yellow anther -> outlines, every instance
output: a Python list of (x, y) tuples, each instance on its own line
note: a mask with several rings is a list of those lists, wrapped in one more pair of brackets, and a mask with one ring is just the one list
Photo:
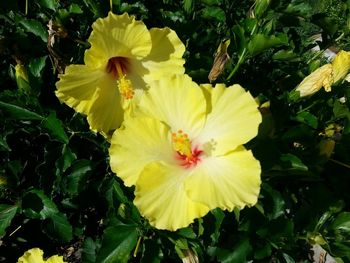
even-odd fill
[(192, 157), (192, 154), (191, 143), (188, 137), (188, 135), (181, 130), (180, 130), (176, 133), (172, 133), (172, 138), (173, 146), (174, 150), (180, 154), (190, 158)]
[[(125, 75), (122, 76), (122, 77), (117, 80), (117, 83), (120, 94), (126, 99), (132, 99), (135, 93), (133, 89), (131, 81), (125, 77)], [(119, 68), (118, 66), (117, 69)]]

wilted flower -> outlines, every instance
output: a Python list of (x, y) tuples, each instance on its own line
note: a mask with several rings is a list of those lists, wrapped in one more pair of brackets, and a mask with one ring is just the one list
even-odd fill
[(160, 229), (175, 230), (179, 228), (188, 226), (194, 219), (204, 216), (208, 211), (217, 207), (231, 211), (235, 208), (241, 209), (247, 205), (254, 205), (257, 201), (261, 181), (260, 176), (260, 165), (250, 150), (246, 150), (243, 145), (257, 135), (261, 116), (258, 110), (258, 106), (253, 97), (240, 86), (236, 85), (227, 88), (222, 84), (217, 84), (214, 89), (209, 83), (200, 87), (185, 75), (178, 75), (171, 78), (164, 78), (154, 83), (152, 87), (141, 99), (136, 117), (128, 117), (121, 128), (112, 135), (110, 152), (111, 168), (124, 182), (128, 186), (136, 185), (134, 203), (139, 209), (142, 215), (149, 219), (150, 224)]
[(91, 129), (107, 133), (119, 127), (123, 119), (125, 110), (130, 110), (147, 87), (147, 83), (168, 74), (184, 73), (182, 54), (186, 49), (174, 31), (168, 28), (153, 28), (149, 30), (141, 21), (136, 21), (134, 16), (129, 16), (128, 14), (116, 15), (110, 12), (106, 18), (99, 18), (92, 25), (92, 32), (88, 40), (92, 47), (85, 52), (84, 61), (86, 65), (71, 65), (66, 68), (65, 74), (60, 75), (60, 80), (56, 83), (57, 88), (56, 95), (60, 100), (81, 113), (86, 114)]
[(46, 260), (43, 259), (43, 252), (41, 249), (37, 248), (33, 248), (27, 251), (19, 258), (17, 263), (65, 263), (65, 261), (63, 261), (63, 257), (61, 256), (56, 255), (52, 256)]
[(230, 44), (230, 39), (224, 39), (219, 45), (219, 46), (215, 54), (213, 65), (210, 72), (208, 76), (208, 78), (210, 82), (211, 83), (216, 80), (221, 73), (222, 73), (227, 62), (229, 61), (230, 57), (227, 51), (228, 47)]
[(299, 96), (302, 97), (310, 96), (319, 91), (323, 86), (326, 92), (332, 91), (331, 90), (331, 86), (333, 82), (333, 68), (331, 64), (326, 64), (316, 70), (306, 77), (304, 79), (301, 83), (297, 86), (296, 91), (299, 92)]
[(345, 51), (341, 50), (336, 56), (332, 62), (333, 70), (334, 83), (338, 82), (340, 80), (344, 79), (350, 70), (350, 52)]

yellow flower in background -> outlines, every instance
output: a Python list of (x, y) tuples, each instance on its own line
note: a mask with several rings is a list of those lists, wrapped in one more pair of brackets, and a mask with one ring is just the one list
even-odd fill
[(316, 70), (306, 77), (304, 79), (297, 87), (296, 89), (299, 93), (299, 97), (303, 97), (310, 96), (312, 95), (318, 91), (323, 87), (324, 87), (325, 91), (330, 92), (331, 90), (331, 86), (333, 82), (333, 68), (331, 64), (326, 64)]
[(214, 89), (209, 83), (200, 87), (186, 75), (177, 75), (170, 78), (164, 78), (155, 82), (142, 98), (136, 113), (137, 117), (127, 117), (120, 129), (113, 134), (109, 151), (111, 168), (124, 182), (128, 186), (136, 185), (134, 202), (142, 214), (149, 220), (150, 224), (160, 229), (175, 230), (189, 225), (196, 218), (204, 216), (208, 211), (217, 207), (231, 211), (235, 208), (242, 208), (247, 205), (251, 206), (256, 203), (260, 188), (260, 165), (250, 150), (246, 150), (243, 145), (256, 136), (261, 119), (257, 104), (252, 96), (239, 85), (234, 85), (228, 88), (221, 84), (217, 84)]
[(153, 28), (148, 30), (144, 23), (125, 13), (121, 15), (116, 15), (110, 12), (106, 18), (99, 18), (92, 24), (92, 32), (88, 40), (92, 47), (86, 51), (84, 57), (85, 65), (71, 65), (66, 68), (65, 74), (59, 75), (60, 79), (56, 84), (57, 88), (56, 95), (63, 102), (77, 111), (86, 115), (91, 129), (98, 132), (108, 133), (119, 127), (124, 117), (124, 111), (130, 111), (138, 101), (144, 90), (148, 88), (148, 83), (169, 74), (180, 74), (184, 72), (182, 55), (185, 51), (185, 47), (174, 31), (168, 28)]
[(65, 261), (63, 261), (63, 257), (61, 256), (56, 255), (52, 256), (46, 260), (43, 259), (43, 252), (41, 249), (37, 248), (34, 248), (27, 251), (18, 259), (17, 263), (65, 263)]
[(340, 80), (344, 79), (350, 70), (350, 52), (345, 51), (341, 50), (336, 56), (332, 62), (333, 70), (334, 83), (338, 82)]

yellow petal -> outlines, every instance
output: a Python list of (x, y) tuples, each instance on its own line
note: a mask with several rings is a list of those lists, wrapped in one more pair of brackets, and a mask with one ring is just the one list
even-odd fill
[(202, 203), (206, 205), (211, 209), (218, 207), (222, 209), (227, 209), (231, 211), (236, 207), (241, 209), (246, 205), (250, 206), (256, 204), (260, 188), (261, 181), (260, 176), (261, 170), (259, 162), (254, 157), (251, 152), (246, 150), (241, 146), (236, 150), (226, 155), (218, 157), (209, 157), (205, 158), (197, 165), (186, 179), (184, 184), (188, 197), (194, 201)]
[(86, 115), (89, 113), (92, 103), (94, 100), (95, 99), (87, 100), (83, 101), (72, 98), (73, 97), (66, 96), (63, 94), (56, 91), (56, 95), (59, 99), (62, 103), (63, 102), (70, 107), (74, 109), (75, 109), (75, 111), (83, 114)]
[(151, 36), (146, 26), (140, 21), (136, 21), (134, 16), (130, 16), (126, 13), (120, 15), (116, 15), (110, 12), (106, 18), (100, 18), (95, 21), (92, 26), (92, 32), (88, 40), (91, 44), (91, 48), (85, 52), (85, 56), (84, 58), (85, 64), (95, 68), (104, 67), (109, 59), (113, 57), (122, 57), (139, 59), (145, 57), (150, 53), (152, 45)]
[(105, 71), (97, 70), (93, 69), (84, 65), (71, 65), (66, 68), (65, 74), (58, 75), (60, 79), (56, 84), (57, 89), (56, 94), (62, 94), (62, 96), (71, 97), (77, 100), (90, 100), (93, 96), (96, 90), (97, 86), (99, 86), (101, 81), (106, 75)]
[(48, 263), (64, 263), (63, 258), (64, 257), (60, 256), (54, 255), (56, 256), (53, 256), (49, 258), (44, 262)]
[(60, 101), (75, 109), (78, 112), (87, 115), (90, 128), (95, 131), (102, 132), (107, 134), (112, 130), (118, 128), (123, 120), (124, 111), (122, 107), (123, 102), (118, 91), (117, 82), (110, 76), (103, 71), (99, 70), (93, 70), (87, 66), (83, 65), (72, 65), (67, 68), (66, 73), (60, 76), (60, 80), (56, 84), (57, 87), (56, 94)]
[(42, 263), (44, 262), (43, 257), (43, 251), (38, 248), (34, 248), (27, 251), (18, 259), (18, 263)]
[(150, 74), (146, 75), (145, 78), (147, 82), (157, 79), (159, 79), (165, 76), (176, 74), (182, 74), (186, 71), (183, 66), (185, 61), (182, 57), (185, 51), (185, 47), (174, 31), (168, 28), (151, 28), (150, 31), (152, 42), (152, 48), (150, 54), (142, 60), (143, 66), (148, 69)]
[(199, 133), (203, 126), (205, 121), (206, 107), (206, 102), (203, 93), (196, 83), (191, 80), (191, 78), (186, 75), (175, 75), (169, 78), (165, 77), (153, 83), (152, 86), (141, 99), (140, 105), (140, 109), (144, 115), (162, 121), (170, 126), (171, 130), (175, 132), (182, 130), (188, 134), (190, 138), (194, 138)]
[(331, 91), (331, 85), (333, 82), (333, 68), (331, 64), (326, 64), (316, 70), (306, 77), (304, 79), (301, 83), (297, 86), (296, 91), (299, 91), (300, 95), (298, 96), (303, 97), (310, 96), (317, 92), (318, 91), (323, 87), (325, 87), (326, 92)]
[(165, 229), (173, 231), (187, 226), (194, 221), (194, 219), (202, 217), (209, 211), (208, 207), (199, 203), (191, 201), (187, 196), (184, 190), (183, 183), (189, 172), (177, 166), (171, 166), (160, 163), (152, 163), (145, 167), (136, 184), (135, 198), (134, 202), (140, 211), (142, 215), (148, 219), (151, 225), (159, 229)]
[(156, 120), (147, 118), (126, 118), (123, 124), (123, 127), (116, 131), (113, 135), (109, 152), (111, 169), (122, 179), (127, 186), (135, 185), (140, 173), (147, 164), (156, 161), (162, 161), (170, 164), (175, 162), (171, 141), (169, 137), (170, 133), (168, 127)]
[(332, 62), (333, 70), (334, 83), (338, 82), (340, 80), (344, 79), (350, 70), (350, 52), (345, 51), (341, 50), (336, 56)]
[(58, 256), (56, 255), (51, 257), (47, 260), (44, 260), (43, 257), (43, 252), (41, 249), (37, 248), (33, 248), (25, 252), (23, 256), (19, 258), (17, 263), (65, 263), (62, 256)]
[(194, 140), (194, 144), (204, 145), (213, 143), (209, 154), (217, 155), (224, 154), (247, 142), (257, 135), (258, 131), (258, 127), (262, 119), (258, 106), (254, 99), (249, 92), (246, 92), (242, 87), (237, 84), (227, 88), (223, 84), (217, 85), (211, 91), (211, 105), (209, 108), (211, 111), (208, 116), (205, 126), (199, 136)]
[(113, 82), (106, 77), (103, 82), (101, 82), (100, 86), (97, 90), (87, 117), (90, 128), (95, 131), (107, 133), (120, 127), (124, 117), (124, 110), (122, 106), (123, 102), (117, 87), (117, 83)]

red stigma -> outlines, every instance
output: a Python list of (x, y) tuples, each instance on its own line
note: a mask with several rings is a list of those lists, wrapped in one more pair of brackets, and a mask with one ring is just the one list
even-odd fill
[(197, 165), (197, 163), (201, 161), (201, 160), (200, 156), (203, 151), (196, 148), (192, 151), (192, 156), (187, 156), (182, 154), (178, 152), (177, 153), (177, 158), (180, 162), (180, 165), (186, 168), (189, 168), (193, 166)]

